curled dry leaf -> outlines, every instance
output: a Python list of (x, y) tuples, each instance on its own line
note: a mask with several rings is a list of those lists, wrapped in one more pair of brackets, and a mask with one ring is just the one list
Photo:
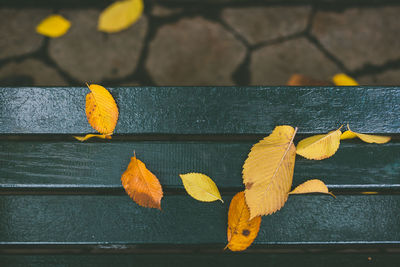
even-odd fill
[(155, 175), (148, 170), (143, 162), (136, 158), (136, 155), (133, 156), (125, 172), (122, 174), (121, 179), (122, 184), (126, 192), (135, 202), (141, 206), (145, 207), (161, 209), (161, 198), (163, 197), (163, 193), (161, 185), (159, 181)]
[(339, 73), (341, 74), (336, 74), (332, 79), (335, 85), (340, 86), (358, 86), (359, 84), (354, 79), (347, 75), (343, 73)]
[(112, 135), (117, 123), (119, 114), (117, 106), (114, 99), (107, 89), (99, 85), (93, 84), (87, 86), (91, 92), (86, 95), (86, 113), (87, 119), (90, 125), (102, 135), (89, 134), (84, 137), (74, 137), (81, 141), (87, 140), (92, 137), (97, 137), (105, 139), (111, 139), (111, 135)]
[(349, 125), (347, 125), (348, 130), (346, 131), (342, 134), (340, 139), (342, 140), (346, 139), (350, 139), (358, 137), (359, 138), (363, 141), (368, 143), (372, 143), (383, 144), (389, 142), (391, 139), (391, 137), (387, 136), (380, 136), (367, 134), (363, 134), (355, 132), (352, 131), (349, 127)]
[(293, 140), (297, 130), (290, 126), (277, 126), (271, 134), (253, 146), (243, 166), (243, 181), (246, 187), (245, 194), (246, 202), (250, 210), (250, 219), (260, 215), (266, 215), (271, 214), (282, 208), (287, 200), (292, 183), (296, 152)]
[(40, 34), (48, 37), (55, 38), (62, 36), (68, 31), (71, 25), (71, 23), (66, 19), (60, 15), (50, 15), (43, 20), (38, 24), (36, 28), (36, 32)]
[(87, 135), (83, 137), (75, 136), (73, 137), (80, 141), (82, 141), (82, 142), (94, 137), (102, 139), (111, 139), (111, 136), (109, 135), (92, 134), (91, 134), (87, 134)]
[(121, 31), (126, 29), (138, 20), (142, 14), (143, 10), (143, 0), (125, 0), (123, 1), (117, 1), (112, 4), (105, 9), (100, 15), (98, 23), (98, 30), (109, 33), (113, 33)]
[(219, 200), (223, 202), (219, 191), (216, 185), (212, 179), (206, 175), (199, 173), (189, 173), (187, 174), (181, 174), (180, 177), (182, 179), (185, 189), (190, 196), (197, 200), (205, 202), (210, 202), (214, 201)]
[(301, 184), (294, 189), (288, 194), (299, 194), (316, 193), (320, 193), (329, 194), (336, 198), (331, 192), (329, 192), (327, 187), (321, 180), (315, 179), (311, 179), (313, 180), (309, 180)]
[(340, 137), (342, 133), (340, 129), (332, 131), (327, 134), (311, 136), (300, 141), (297, 146), (297, 154), (298, 154), (308, 159), (319, 160), (325, 159), (330, 157), (335, 154), (339, 147), (340, 143)]
[(251, 245), (256, 238), (259, 231), (261, 220), (261, 216), (257, 216), (250, 220), (250, 213), (247, 205), (245, 201), (244, 192), (238, 192), (233, 198), (230, 204), (228, 215), (228, 222), (227, 235), (228, 243), (225, 248), (229, 248), (232, 251), (240, 251), (244, 250)]

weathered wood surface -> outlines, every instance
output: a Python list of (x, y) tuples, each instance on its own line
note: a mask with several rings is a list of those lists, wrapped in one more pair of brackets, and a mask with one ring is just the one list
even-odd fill
[[(215, 266), (243, 266), (243, 262), (251, 262), (255, 265), (288, 266), (298, 265), (307, 266), (397, 266), (400, 254), (383, 254), (400, 248), (400, 141), (400, 88), (393, 87), (379, 88), (363, 87), (351, 88), (253, 87), (152, 88), (111, 88), (121, 113), (113, 140), (94, 140), (82, 143), (72, 139), (71, 135), (94, 132), (87, 123), (84, 111), (86, 88), (0, 88), (0, 255), (0, 266), (52, 266), (56, 265), (77, 266), (162, 266), (188, 266), (193, 264)], [(321, 179), (338, 194), (336, 199), (326, 195), (291, 196), (282, 210), (271, 216), (264, 217), (259, 235), (249, 253), (235, 254), (221, 251), (226, 243), (227, 212), (232, 194), (243, 189), (241, 173), (243, 163), (251, 147), (260, 138), (269, 134), (276, 125), (287, 124), (300, 127), (296, 141), (308, 134), (324, 133), (348, 122), (356, 130), (367, 133), (378, 133), (392, 135), (395, 140), (383, 145), (366, 144), (358, 140), (343, 140), (337, 153), (331, 158), (321, 161), (310, 161), (297, 156), (293, 185), (315, 178)], [(159, 178), (166, 194), (162, 201), (162, 211), (139, 207), (124, 193), (120, 183), (120, 178), (134, 151)], [(185, 193), (178, 174), (192, 171), (202, 172), (211, 176), (220, 188), (225, 203), (204, 203), (196, 201)], [(266, 249), (284, 249), (283, 253), (257, 253)], [(379, 191), (378, 195), (362, 195), (361, 191)], [(315, 248), (319, 247), (320, 254), (307, 254)], [(334, 247), (344, 250), (357, 253), (338, 253)], [(173, 255), (160, 253), (172, 247)], [(300, 250), (292, 253), (286, 249), (293, 249)], [(70, 253), (86, 253), (77, 256)]]
[[(195, 200), (188, 196), (166, 196), (162, 201), (162, 211), (138, 207), (128, 196), (78, 195), (65, 195), (61, 196), (51, 195), (1, 195), (0, 200), (0, 247), (18, 244), (44, 244), (133, 245), (165, 245), (169, 244), (182, 245), (210, 245), (222, 250), (226, 243), (227, 210), (230, 197), (224, 196), (225, 204), (220, 202), (204, 203)], [(335, 199), (328, 195), (291, 196), (282, 210), (275, 214), (263, 218), (259, 234), (255, 241), (255, 245), (300, 245), (321, 244), (331, 245), (336, 244), (383, 244), (400, 245), (400, 195), (340, 195)]]
[(181, 266), (185, 267), (190, 266), (204, 266), (213, 267), (230, 266), (234, 267), (253, 266), (290, 267), (297, 266), (322, 266), (326, 267), (349, 266), (349, 267), (360, 266), (398, 267), (400, 260), (400, 254), (378, 254), (375, 252), (365, 252), (360, 254), (338, 253), (320, 253), (316, 254), (308, 253), (294, 253), (290, 254), (268, 253), (252, 253), (248, 254), (244, 253), (236, 254), (231, 253), (181, 254), (177, 253), (171, 254), (136, 254), (98, 255), (89, 254), (77, 255), (0, 255), (0, 261), (3, 267), (16, 267), (37, 266), (46, 267), (63, 266), (86, 267), (103, 267), (149, 266), (153, 267), (164, 266), (177, 267)]
[[(239, 142), (206, 142), (202, 141), (190, 142), (164, 142), (136, 141), (116, 142), (112, 140), (82, 143), (74, 140), (69, 141), (0, 141), (0, 191), (9, 190), (40, 188), (51, 190), (57, 188), (72, 190), (80, 188), (93, 189), (103, 189), (122, 188), (120, 178), (135, 150), (137, 155), (160, 180), (163, 186), (167, 189), (183, 188), (179, 174), (190, 172), (200, 172), (208, 174), (215, 181), (222, 191), (227, 189), (239, 191), (243, 188), (242, 179), (242, 166), (252, 145), (258, 140)], [(330, 188), (337, 191), (343, 189), (370, 190), (390, 189), (400, 191), (400, 142), (394, 141), (381, 145), (364, 143), (360, 141), (347, 140), (342, 142), (338, 152), (331, 158), (321, 161), (313, 161), (297, 156), (295, 168), (294, 183), (296, 185), (309, 179), (320, 179), (326, 182)]]
[[(128, 88), (110, 88), (119, 108), (120, 115), (115, 134), (269, 134), (275, 126), (286, 124), (299, 127), (299, 134), (323, 133), (336, 128), (345, 123), (350, 123), (353, 130), (368, 133), (400, 134), (400, 87), (325, 87), (317, 88), (295, 87), (170, 87), (163, 88), (148, 87), (132, 87)], [(73, 134), (94, 132), (87, 122), (85, 112), (85, 96), (88, 92), (87, 87), (77, 88), (0, 88), (0, 134)]]

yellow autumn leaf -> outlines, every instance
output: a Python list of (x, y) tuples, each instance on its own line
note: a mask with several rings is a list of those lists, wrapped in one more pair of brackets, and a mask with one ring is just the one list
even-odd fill
[(246, 187), (245, 192), (246, 202), (250, 210), (250, 219), (260, 215), (266, 215), (271, 214), (282, 208), (287, 200), (292, 183), (296, 152), (293, 140), (297, 130), (290, 126), (277, 126), (271, 134), (253, 146), (243, 166), (243, 181)]
[(197, 200), (205, 202), (210, 202), (214, 201), (219, 200), (223, 202), (219, 191), (216, 185), (211, 178), (206, 175), (199, 173), (189, 173), (187, 174), (180, 174), (180, 178), (182, 179), (185, 189), (190, 196)]
[(232, 251), (240, 251), (244, 250), (251, 245), (257, 236), (260, 227), (261, 221), (261, 216), (257, 216), (250, 220), (250, 213), (247, 205), (245, 199), (244, 192), (238, 192), (232, 199), (229, 207), (228, 216), (227, 238), (228, 242), (227, 246), (224, 248), (228, 248)]
[(84, 137), (74, 137), (80, 141), (83, 141), (93, 137), (97, 137), (105, 139), (110, 139), (116, 126), (119, 114), (117, 106), (114, 99), (107, 89), (99, 85), (93, 84), (87, 86), (91, 92), (86, 95), (86, 106), (85, 108), (87, 119), (90, 125), (102, 135), (89, 134)]
[(102, 139), (111, 139), (111, 136), (109, 135), (92, 134), (91, 134), (87, 134), (86, 136), (82, 137), (78, 136), (74, 136), (74, 138), (80, 141), (82, 141), (82, 142), (94, 137)]
[(351, 139), (353, 139), (357, 137), (357, 135), (353, 132), (348, 130), (344, 132), (341, 135), (340, 140)]
[(327, 134), (311, 136), (300, 141), (297, 146), (297, 151), (296, 153), (308, 159), (319, 160), (325, 159), (330, 157), (335, 154), (339, 147), (340, 143), (340, 137), (342, 133), (340, 129), (332, 131)]
[(359, 85), (354, 79), (347, 75), (343, 73), (339, 73), (341, 74), (336, 74), (332, 79), (335, 85), (340, 86), (357, 86)]
[(69, 29), (71, 25), (69, 21), (60, 15), (50, 15), (43, 20), (38, 24), (36, 28), (36, 32), (40, 34), (48, 37), (55, 38), (59, 37), (65, 34)]
[(313, 180), (309, 180), (301, 184), (294, 189), (288, 194), (299, 194), (316, 193), (320, 193), (329, 194), (336, 198), (331, 192), (329, 192), (327, 187), (321, 180), (315, 179), (311, 179)]
[(143, 5), (143, 0), (126, 0), (115, 2), (109, 6), (100, 14), (98, 22), (98, 30), (109, 33), (113, 33), (121, 31), (126, 29), (138, 20), (142, 14), (144, 6)]
[(341, 136), (341, 140), (354, 138), (358, 137), (359, 138), (363, 141), (368, 143), (372, 143), (383, 144), (389, 142), (391, 139), (391, 137), (387, 136), (380, 136), (367, 134), (363, 134), (355, 132), (352, 131), (349, 127), (349, 125), (347, 125), (348, 130), (344, 132)]

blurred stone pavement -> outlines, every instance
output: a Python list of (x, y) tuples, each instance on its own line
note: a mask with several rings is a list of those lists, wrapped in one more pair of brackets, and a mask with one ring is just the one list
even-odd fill
[[(0, 8), (0, 86), (83, 86), (86, 82), (97, 83), (107, 86), (152, 86), (255, 85), (284, 85), (292, 74), (297, 73), (316, 79), (329, 81), (334, 74), (342, 72), (352, 75), (361, 85), (400, 85), (400, 4), (350, 5), (269, 4), (251, 1), (238, 3), (228, 1), (224, 4), (165, 3), (161, 0), (147, 0), (143, 17), (128, 30), (114, 34), (106, 34), (97, 31), (97, 19), (104, 5), (75, 7), (22, 7), (4, 6)], [(72, 25), (68, 33), (60, 38), (50, 39), (36, 34), (35, 27), (43, 18), (52, 13), (59, 13), (71, 21)]]

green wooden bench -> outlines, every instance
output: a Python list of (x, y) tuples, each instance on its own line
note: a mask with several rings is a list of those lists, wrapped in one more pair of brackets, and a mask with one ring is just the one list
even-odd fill
[[(119, 107), (120, 117), (112, 140), (93, 140), (82, 143), (73, 139), (72, 135), (81, 135), (94, 132), (87, 122), (84, 110), (87, 88), (0, 88), (0, 266), (285, 266), (400, 266), (400, 87), (373, 88), (369, 87), (175, 87), (163, 88), (147, 87), (109, 88)], [(357, 140), (343, 140), (337, 153), (331, 158), (321, 161), (310, 161), (297, 156), (293, 186), (312, 178), (322, 179), (337, 196), (337, 200), (325, 195), (292, 195), (282, 210), (273, 215), (263, 218), (259, 234), (253, 245), (246, 252), (236, 253), (222, 250), (226, 244), (227, 213), (231, 197), (243, 189), (241, 173), (242, 165), (252, 145), (271, 132), (275, 126), (286, 124), (299, 127), (295, 142), (308, 135), (324, 133), (346, 123), (350, 123), (352, 129), (359, 132), (392, 135), (393, 141), (383, 145), (367, 144)], [(162, 201), (162, 211), (139, 207), (126, 195), (121, 185), (120, 178), (134, 152), (159, 179), (164, 189), (165, 196)], [(201, 172), (211, 176), (219, 187), (225, 202), (204, 203), (196, 201), (186, 194), (178, 174), (192, 171)]]

